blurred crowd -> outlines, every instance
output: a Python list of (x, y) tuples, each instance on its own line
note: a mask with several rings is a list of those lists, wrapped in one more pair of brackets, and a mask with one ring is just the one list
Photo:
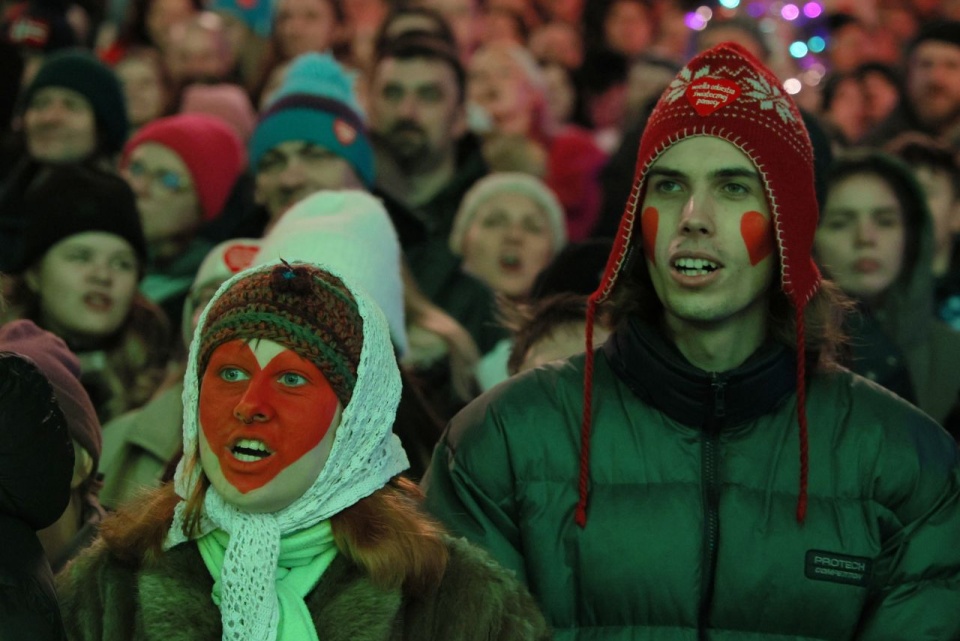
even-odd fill
[[(189, 344), (206, 304), (229, 277), (246, 268), (280, 258), (333, 265), (353, 273), (384, 313), (403, 379), (395, 429), (411, 462), (410, 478), (421, 478), (446, 422), (469, 401), (516, 373), (583, 351), (587, 295), (597, 289), (624, 207), (636, 207), (634, 168), (644, 126), (660, 95), (691, 56), (722, 41), (737, 42), (776, 72), (799, 105), (814, 147), (819, 219), (813, 254), (822, 272), (851, 298), (844, 365), (909, 400), (960, 439), (960, 2), (921, 0), (828, 1), (813, 23), (825, 46), (812, 67), (791, 55), (790, 44), (807, 36), (780, 15), (760, 19), (733, 3), (709, 6), (709, 18), (691, 26), (698, 4), (661, 0), (1, 0), (0, 27), (0, 352), (28, 353), (42, 343), (55, 377), (83, 402), (62, 409), (74, 449), (70, 497), (57, 497), (53, 513), (30, 518), (54, 573), (94, 538), (102, 515), (171, 478), (182, 453), (182, 398)], [(600, 345), (611, 329), (601, 313), (592, 329)]]

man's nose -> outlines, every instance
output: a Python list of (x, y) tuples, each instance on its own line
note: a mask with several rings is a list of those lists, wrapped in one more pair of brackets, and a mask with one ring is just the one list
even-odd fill
[(708, 196), (692, 193), (682, 207), (679, 224), (681, 232), (688, 235), (712, 235), (715, 230), (714, 209), (714, 204)]

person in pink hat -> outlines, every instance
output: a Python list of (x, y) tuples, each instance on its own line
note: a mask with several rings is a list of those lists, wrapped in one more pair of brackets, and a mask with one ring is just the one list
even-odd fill
[(148, 246), (148, 264), (140, 289), (148, 298), (162, 307), (174, 324), (179, 322), (184, 300), (202, 261), (214, 244), (202, 233), (220, 217), (235, 185), (246, 167), (246, 155), (242, 142), (234, 130), (220, 119), (209, 114), (191, 113), (157, 119), (138, 130), (124, 148), (120, 164), (121, 174), (133, 189)]
[[(650, 117), (640, 145), (633, 187), (604, 273), (586, 308), (586, 353), (529, 371), (495, 388), (464, 409), (448, 426), (424, 481), (428, 508), (455, 532), (482, 546), (525, 581), (543, 608), (557, 639), (953, 639), (960, 638), (960, 548), (947, 542), (960, 538), (960, 453), (948, 433), (914, 406), (836, 364), (843, 304), (838, 288), (822, 277), (810, 256), (818, 219), (812, 144), (796, 105), (773, 74), (741, 46), (725, 42), (691, 59), (664, 91)], [(603, 304), (614, 331), (595, 351), (591, 330)]]

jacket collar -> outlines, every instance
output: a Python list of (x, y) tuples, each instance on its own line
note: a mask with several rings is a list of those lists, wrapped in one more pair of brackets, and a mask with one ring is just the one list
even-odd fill
[(725, 426), (735, 427), (769, 413), (796, 390), (796, 357), (788, 348), (771, 340), (765, 343), (739, 367), (723, 373), (706, 372), (692, 365), (664, 335), (661, 330), (632, 317), (614, 331), (603, 347), (604, 353), (616, 375), (642, 400), (676, 421), (691, 427)]

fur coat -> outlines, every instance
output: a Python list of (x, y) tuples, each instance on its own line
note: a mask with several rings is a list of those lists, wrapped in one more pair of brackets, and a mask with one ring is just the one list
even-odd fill
[[(402, 589), (384, 590), (373, 585), (362, 571), (342, 554), (337, 556), (306, 600), (319, 638), (324, 641), (474, 640), (531, 641), (551, 638), (545, 621), (524, 587), (485, 553), (462, 540), (448, 539), (449, 563), (441, 584), (420, 595), (407, 595)], [(101, 539), (56, 578), (67, 635), (71, 640), (138, 641), (181, 641), (221, 639), (221, 613), (211, 599), (213, 581), (194, 542), (185, 543), (165, 553), (156, 565), (135, 567), (123, 563), (108, 550)]]

